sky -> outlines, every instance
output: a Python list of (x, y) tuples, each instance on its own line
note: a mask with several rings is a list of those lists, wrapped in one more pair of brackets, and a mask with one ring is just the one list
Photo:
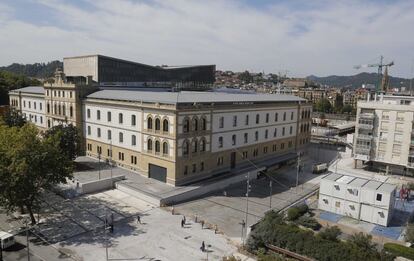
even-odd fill
[(352, 75), (362, 71), (375, 72), (375, 68), (354, 69), (354, 65), (379, 63), (379, 55), (384, 55), (386, 62), (394, 61), (395, 65), (390, 70), (391, 75), (409, 78), (413, 77), (414, 49), (414, 0), (408, 0), (272, 0), (105, 0), (0, 0), (0, 67), (14, 63), (29, 63), (61, 60), (65, 57), (92, 54), (100, 54), (155, 65), (175, 65), (216, 64), (217, 69), (224, 70), (281, 73), (293, 77), (339, 75)]

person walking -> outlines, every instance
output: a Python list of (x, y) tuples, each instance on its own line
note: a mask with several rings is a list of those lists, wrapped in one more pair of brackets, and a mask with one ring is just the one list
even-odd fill
[(183, 221), (185, 225), (186, 223), (186, 218), (187, 217), (183, 216)]
[(138, 224), (142, 224), (141, 221), (140, 215), (137, 215), (137, 224), (140, 223)]
[(205, 244), (203, 240), (200, 248), (202, 252), (205, 252)]
[(184, 225), (184, 220), (182, 218), (181, 222), (181, 226), (183, 229)]
[(201, 223), (202, 230), (203, 228), (204, 230), (204, 220), (201, 220), (200, 224)]

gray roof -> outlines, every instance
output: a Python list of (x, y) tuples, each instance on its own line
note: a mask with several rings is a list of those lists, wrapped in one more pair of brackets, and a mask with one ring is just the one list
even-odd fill
[(343, 175), (333, 173), (331, 174), (330, 174), (324, 177), (323, 179), (329, 180), (331, 181), (335, 181), (343, 176)]
[(356, 187), (360, 187), (367, 183), (368, 181), (367, 179), (357, 178), (356, 177), (353, 181), (348, 184), (348, 185)]
[(25, 93), (40, 94), (44, 94), (45, 92), (43, 86), (29, 86), (22, 88), (13, 90), (10, 92), (20, 92)]
[(396, 188), (396, 185), (391, 184), (387, 183), (383, 183), (377, 190), (383, 192), (389, 193), (393, 192)]
[(377, 190), (378, 188), (378, 187), (383, 183), (378, 181), (372, 180), (371, 180), (362, 187), (365, 188), (373, 190)]
[(306, 101), (306, 100), (296, 96), (291, 95), (269, 94), (244, 94), (239, 93), (235, 94), (231, 93), (213, 92), (198, 92), (194, 91), (172, 92), (158, 92), (134, 90), (101, 90), (86, 96), (89, 98), (126, 101), (145, 102), (156, 102), (169, 104), (186, 103), (206, 103), (251, 102), (277, 102)]

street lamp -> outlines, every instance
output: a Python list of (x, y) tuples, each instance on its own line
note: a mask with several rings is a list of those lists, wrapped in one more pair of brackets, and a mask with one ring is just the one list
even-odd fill
[(269, 189), (270, 193), (269, 198), (269, 207), (271, 211), (272, 208), (272, 193), (273, 195), (272, 186), (272, 180), (270, 180), (269, 185)]
[(100, 163), (101, 157), (101, 153), (99, 150), (98, 155), (98, 165), (99, 169), (98, 172), (98, 177), (100, 181), (101, 178), (101, 167)]

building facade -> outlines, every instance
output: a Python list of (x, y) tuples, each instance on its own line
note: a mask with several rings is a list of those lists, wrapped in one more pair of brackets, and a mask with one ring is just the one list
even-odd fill
[(413, 127), (414, 111), (414, 98), (410, 96), (403, 96), (382, 95), (375, 97), (373, 101), (358, 102), (357, 109), (356, 129), (354, 140), (354, 159), (366, 162), (370, 162), (373, 166), (377, 166), (386, 173), (412, 174), (414, 165), (414, 131)]

